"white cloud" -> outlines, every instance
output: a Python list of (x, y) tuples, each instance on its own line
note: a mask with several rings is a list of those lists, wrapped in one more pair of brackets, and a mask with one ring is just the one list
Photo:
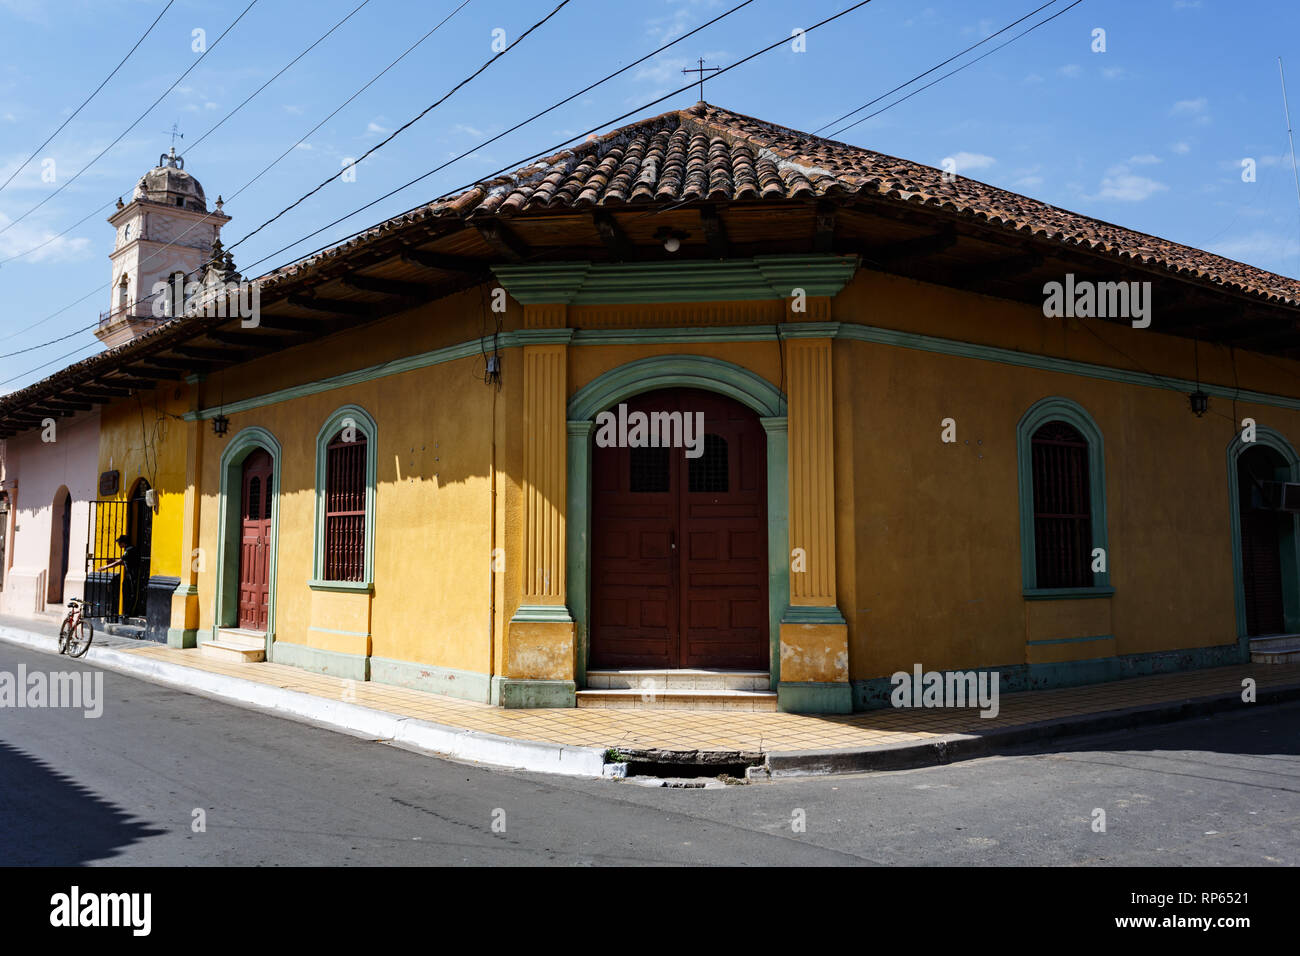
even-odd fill
[(1300, 240), (1292, 236), (1268, 232), (1256, 232), (1248, 235), (1211, 244), (1209, 250), (1223, 256), (1240, 261), (1253, 263), (1274, 262), (1274, 269), (1280, 268), (1277, 264), (1284, 260), (1292, 262), (1300, 252)]
[(367, 126), (366, 132), (369, 134), (383, 134), (390, 131), (375, 121), (370, 121)]
[(1077, 64), (1065, 64), (1057, 70), (1061, 75), (1072, 78), (1079, 77), (1082, 73), (1082, 68)]
[(1132, 156), (1127, 162), (1132, 165), (1151, 165), (1163, 162), (1159, 157), (1153, 154), (1148, 153)]
[(972, 171), (988, 168), (996, 164), (997, 160), (993, 157), (983, 154), (962, 151), (949, 156), (954, 162), (958, 175), (965, 175)]
[(24, 253), (50, 240), (38, 250), (20, 260), (28, 263), (45, 262), (67, 262), (86, 258), (89, 253), (90, 241), (85, 238), (65, 236), (55, 238), (57, 230), (33, 225), (25, 220), (10, 227), (11, 218), (0, 213), (0, 227), (8, 227), (0, 236), (0, 259)]
[(467, 124), (457, 123), (451, 127), (452, 132), (461, 133), (474, 137), (480, 137), (484, 134), (481, 130)]
[(1114, 66), (1116, 67), (1104, 67), (1101, 71), (1103, 78), (1108, 79), (1116, 79), (1123, 75), (1125, 71), (1122, 67)]
[(1208, 100), (1204, 96), (1199, 98), (1176, 101), (1171, 110), (1171, 115), (1203, 115), (1208, 108)]
[(1034, 188), (1043, 184), (1045, 178), (1035, 175), (1030, 175), (1018, 179), (1012, 182), (1013, 187), (1019, 190), (1024, 190)]
[(1095, 199), (1125, 201), (1143, 201), (1160, 192), (1167, 191), (1169, 187), (1153, 179), (1135, 174), (1130, 170), (1127, 164), (1119, 164), (1108, 169), (1102, 180), (1098, 193), (1090, 198)]
[(1179, 141), (1171, 144), (1170, 149), (1176, 154), (1181, 155), (1185, 155), (1190, 152), (1191, 146), (1185, 141)]

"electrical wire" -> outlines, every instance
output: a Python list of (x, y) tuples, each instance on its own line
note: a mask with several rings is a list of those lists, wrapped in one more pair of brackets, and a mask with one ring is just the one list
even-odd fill
[(175, 1), (169, 0), (163, 9), (122, 59), (88, 97), (40, 144), (10, 175), (0, 186), (0, 192), (10, 184), (13, 180), (31, 161), (46, 146), (82, 111), (117, 73), (151, 32)]
[(0, 229), (2, 234), (55, 197), (74, 182), (138, 125), (174, 88), (212, 52), (221, 41), (243, 18), (259, 0), (250, 0), (249, 4), (239, 15), (197, 59), (165, 91), (120, 134), (107, 146), (76, 173), (35, 205)]

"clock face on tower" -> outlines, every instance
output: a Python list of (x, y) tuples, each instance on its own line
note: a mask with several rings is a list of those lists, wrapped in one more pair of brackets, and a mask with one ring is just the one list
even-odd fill
[(130, 242), (132, 235), (132, 223), (127, 223), (123, 228), (123, 242)]

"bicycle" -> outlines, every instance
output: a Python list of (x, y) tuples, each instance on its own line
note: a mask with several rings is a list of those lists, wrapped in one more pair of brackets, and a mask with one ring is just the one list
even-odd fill
[(59, 638), (59, 653), (75, 658), (83, 657), (92, 643), (94, 630), (92, 622), (83, 617), (83, 601), (76, 599), (70, 599), (68, 612), (62, 623)]

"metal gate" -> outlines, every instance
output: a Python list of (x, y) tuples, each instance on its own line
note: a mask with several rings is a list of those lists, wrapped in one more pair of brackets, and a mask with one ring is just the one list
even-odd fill
[(102, 568), (122, 557), (123, 550), (116, 541), (119, 537), (128, 534), (129, 501), (117, 499), (98, 499), (90, 501), (87, 541), (85, 598), (85, 616), (92, 618), (101, 618), (113, 622), (121, 621), (123, 565), (107, 571)]

